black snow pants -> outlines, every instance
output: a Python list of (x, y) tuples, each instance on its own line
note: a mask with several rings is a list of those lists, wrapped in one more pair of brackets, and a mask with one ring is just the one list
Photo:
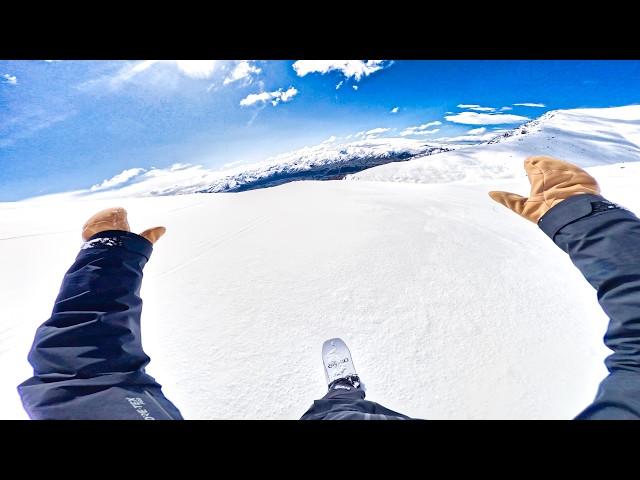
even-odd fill
[(302, 416), (301, 420), (409, 420), (410, 418), (402, 414), (393, 411), (377, 403), (365, 400), (365, 391), (360, 387), (346, 387), (343, 385), (337, 385), (328, 391), (328, 392), (321, 400), (315, 400), (313, 404), (306, 413)]

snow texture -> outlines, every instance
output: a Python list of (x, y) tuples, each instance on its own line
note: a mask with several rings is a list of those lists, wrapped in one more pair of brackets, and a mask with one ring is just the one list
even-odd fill
[(587, 166), (608, 199), (640, 214), (638, 145), (640, 138), (638, 106), (611, 109), (560, 111), (529, 128), (536, 131), (512, 135), (499, 142), (376, 168), (358, 175), (359, 181), (308, 181), (234, 194), (191, 194), (153, 197), (85, 198), (72, 194), (0, 204), (0, 290), (4, 296), (0, 308), (0, 418), (26, 418), (15, 387), (32, 374), (26, 357), (36, 328), (49, 317), (62, 277), (81, 247), (80, 226), (99, 209), (114, 206), (126, 207), (134, 233), (159, 224), (167, 227), (144, 271), (142, 324), (144, 348), (152, 360), (147, 369), (164, 387), (164, 391), (188, 419), (297, 419), (327, 390), (320, 351), (324, 340), (341, 336), (349, 346), (370, 399), (417, 419), (570, 419), (591, 402), (606, 371), (602, 360), (611, 352), (601, 342), (608, 320), (597, 303), (595, 292), (566, 256), (538, 227), (489, 199), (486, 191), (496, 189), (528, 194), (530, 187), (521, 165), (526, 155), (548, 153)]

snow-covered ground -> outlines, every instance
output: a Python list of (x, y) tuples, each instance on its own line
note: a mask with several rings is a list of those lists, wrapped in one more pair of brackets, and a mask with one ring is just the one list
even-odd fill
[[(528, 154), (552, 153), (585, 166), (598, 180), (606, 197), (640, 214), (638, 136), (639, 106), (621, 112), (637, 119), (619, 121), (620, 112), (601, 112), (582, 123), (587, 130), (568, 141), (562, 132), (550, 139), (545, 128), (493, 144), (465, 148), (464, 158), (442, 153), (427, 158), (472, 162), (450, 167), (471, 172), (463, 183), (440, 183), (425, 174), (426, 159), (374, 168), (371, 179), (360, 173), (358, 181), (308, 181), (234, 194), (192, 194), (172, 196), (103, 198), (62, 195), (0, 205), (0, 290), (4, 294), (0, 307), (0, 418), (25, 418), (15, 387), (32, 374), (26, 358), (36, 327), (48, 318), (63, 275), (79, 251), (81, 224), (98, 209), (118, 205), (127, 208), (133, 232), (160, 224), (168, 227), (146, 268), (143, 288), (143, 343), (152, 360), (147, 370), (163, 384), (165, 393), (189, 419), (296, 419), (326, 390), (320, 355), (323, 340), (339, 335), (348, 343), (370, 399), (413, 417), (435, 419), (502, 419), (571, 418), (590, 403), (606, 371), (602, 360), (610, 353), (601, 342), (608, 321), (597, 302), (595, 292), (565, 255), (539, 228), (489, 199), (488, 190), (507, 190), (526, 195), (530, 188), (521, 163)], [(513, 163), (503, 170), (492, 158), (508, 160)], [(387, 176), (389, 166), (407, 170)], [(484, 158), (490, 166), (477, 166)]]

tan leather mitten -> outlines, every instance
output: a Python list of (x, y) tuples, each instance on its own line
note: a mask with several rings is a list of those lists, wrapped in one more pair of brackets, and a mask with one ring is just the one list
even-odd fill
[[(101, 211), (92, 216), (84, 225), (82, 231), (82, 238), (86, 241), (92, 236), (100, 232), (110, 230), (116, 230), (130, 232), (130, 228), (127, 219), (127, 213), (125, 209), (120, 207), (113, 207)], [(144, 231), (139, 234), (154, 244), (166, 231), (166, 227), (158, 226)]]
[(513, 193), (500, 191), (490, 191), (489, 196), (497, 202), (502, 204), (521, 216), (535, 223), (550, 209), (563, 200), (573, 195), (586, 193), (600, 195), (600, 189), (595, 179), (578, 166), (549, 156), (531, 156), (524, 161), (524, 166), (531, 185), (531, 192), (528, 198)]

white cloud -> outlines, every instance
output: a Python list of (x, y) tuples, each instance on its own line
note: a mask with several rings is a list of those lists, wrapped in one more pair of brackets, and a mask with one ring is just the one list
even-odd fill
[(470, 112), (463, 112), (455, 115), (445, 116), (445, 120), (455, 123), (471, 125), (483, 125), (506, 124), (523, 122), (530, 120), (530, 118), (511, 114), (489, 114)]
[(395, 107), (389, 112), (392, 113), (397, 113), (399, 111), (399, 107), (395, 106), (397, 107)]
[(298, 76), (302, 77), (310, 73), (316, 73), (325, 74), (331, 71), (340, 71), (347, 79), (353, 78), (357, 81), (366, 76), (390, 66), (390, 64), (385, 64), (385, 60), (369, 60), (365, 61), (359, 60), (298, 60), (292, 66)]
[(237, 160), (235, 161), (234, 161), (223, 164), (221, 168), (222, 170), (229, 169), (235, 166), (240, 165), (245, 163), (245, 161), (243, 160)]
[(169, 171), (175, 172), (176, 171), (183, 170), (189, 168), (193, 166), (193, 164), (183, 163), (178, 162), (171, 165)]
[(336, 90), (337, 90), (343, 85), (344, 81), (342, 79), (336, 86)]
[(280, 98), (283, 102), (287, 102), (288, 101), (295, 96), (298, 92), (294, 87), (289, 87), (289, 89), (283, 93), (280, 97)]
[(494, 112), (496, 109), (492, 107), (483, 107), (479, 105), (475, 104), (460, 104), (459, 103), (458, 108), (469, 109), (469, 110), (482, 111)]
[(336, 141), (337, 137), (332, 135), (329, 138), (322, 142), (323, 144), (332, 143)]
[(486, 132), (486, 127), (479, 127), (481, 128), (472, 129), (467, 131), (467, 134), (472, 135), (480, 135)]
[(368, 130), (365, 132), (358, 132), (355, 137), (365, 136), (368, 138), (375, 138), (379, 135), (392, 129), (388, 128), (374, 128), (370, 130)]
[(248, 96), (241, 100), (240, 105), (243, 106), (249, 106), (259, 102), (265, 102), (271, 100), (277, 92), (263, 92), (258, 94), (249, 94)]
[(353, 85), (352, 88), (356, 91), (357, 91), (359, 87), (357, 85)]
[(432, 126), (437, 126), (443, 123), (439, 121), (428, 122), (428, 123), (417, 126), (408, 127), (403, 130), (400, 134), (400, 136), (416, 135), (420, 135), (437, 132), (439, 129), (428, 131), (427, 129)]
[(261, 73), (261, 69), (252, 65), (247, 61), (240, 61), (235, 67), (231, 73), (225, 79), (223, 83), (226, 85), (240, 80), (251, 81), (251, 75)]
[(105, 75), (82, 83), (75, 87), (81, 90), (100, 91), (105, 89), (112, 90), (117, 90), (127, 82), (132, 82), (140, 77), (139, 83), (143, 83), (175, 89), (180, 76), (185, 76), (195, 79), (207, 79), (213, 76), (219, 62), (214, 60), (146, 60), (133, 63), (128, 62), (114, 73)]
[(262, 92), (258, 94), (251, 94), (240, 101), (240, 106), (249, 106), (258, 103), (263, 103), (270, 101), (274, 107), (281, 102), (288, 102), (298, 93), (297, 89), (291, 86), (284, 92), (282, 88), (276, 91), (270, 92)]
[(363, 133), (368, 136), (374, 135), (378, 135), (381, 134), (390, 130), (390, 128), (377, 128), (369, 130)]
[(507, 111), (512, 110), (512, 107), (508, 106), (504, 106), (500, 108), (500, 111)]
[(145, 169), (141, 168), (134, 168), (125, 170), (111, 178), (103, 181), (102, 183), (94, 185), (90, 188), (91, 193), (92, 192), (104, 190), (125, 183), (129, 180), (146, 171)]
[[(427, 130), (415, 131), (409, 135), (425, 135), (437, 133), (441, 129), (436, 129), (432, 130)], [(401, 133), (401, 136), (405, 136), (407, 135), (402, 135)]]
[(189, 77), (199, 79), (206, 79), (211, 77), (217, 62), (216, 60), (175, 60), (176, 64), (179, 70)]
[(543, 108), (547, 106), (546, 105), (541, 103), (515, 103), (514, 106), (518, 106), (533, 107)]
[(9, 74), (3, 74), (2, 77), (6, 80), (2, 83), (12, 84), (10, 85), (15, 85), (19, 82), (17, 82), (17, 77)]

